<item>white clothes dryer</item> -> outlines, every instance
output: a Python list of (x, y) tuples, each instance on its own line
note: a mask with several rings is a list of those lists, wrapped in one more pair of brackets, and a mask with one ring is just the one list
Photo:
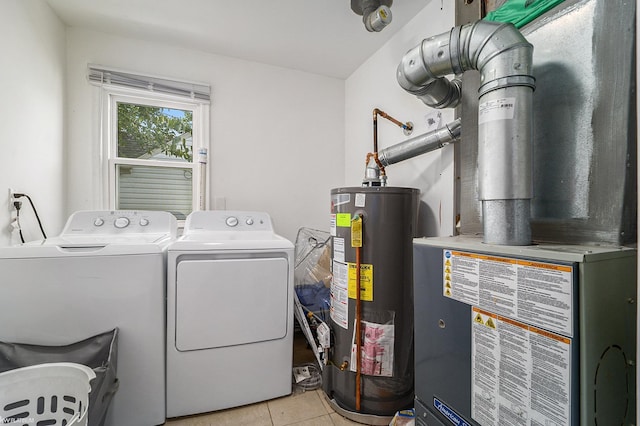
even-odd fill
[(118, 327), (117, 375), (120, 386), (111, 402), (106, 422), (110, 426), (129, 426), (158, 425), (165, 423), (165, 318), (166, 248), (176, 238), (177, 224), (174, 216), (165, 212), (141, 211), (84, 211), (71, 214), (60, 236), (39, 242), (0, 248), (0, 325), (0, 341), (59, 346), (73, 343)]
[(189, 214), (185, 224), (184, 235), (170, 246), (168, 252), (167, 296), (167, 418), (219, 410), (271, 399), (291, 393), (293, 328), (293, 243), (274, 233), (270, 215), (260, 212), (220, 211), (200, 211)]

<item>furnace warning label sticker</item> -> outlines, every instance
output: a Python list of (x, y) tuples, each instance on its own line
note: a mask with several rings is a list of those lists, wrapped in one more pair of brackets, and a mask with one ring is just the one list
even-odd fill
[(572, 333), (573, 266), (555, 264), (444, 249), (443, 254), (443, 296), (474, 306), (535, 325), (571, 337)]
[(473, 419), (481, 425), (517, 425), (528, 426), (551, 425), (571, 425), (570, 399), (571, 391), (571, 339), (560, 335), (542, 330), (500, 315), (473, 307), (471, 324), (472, 332), (471, 380), (472, 386), (471, 413)]
[[(373, 301), (373, 265), (369, 264), (360, 264), (360, 299), (363, 301)], [(356, 263), (348, 263), (348, 297), (355, 300), (357, 296), (356, 291), (357, 286), (356, 281), (357, 277), (356, 270)]]

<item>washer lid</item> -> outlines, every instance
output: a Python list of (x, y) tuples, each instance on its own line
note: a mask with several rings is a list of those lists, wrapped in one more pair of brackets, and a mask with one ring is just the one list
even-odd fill
[(150, 254), (157, 254), (162, 255), (172, 240), (166, 237), (161, 239), (157, 239), (152, 242), (146, 242), (142, 240), (134, 240), (118, 242), (102, 240), (92, 240), (88, 239), (84, 242), (73, 240), (58, 238), (32, 242), (14, 246), (0, 247), (0, 259), (41, 258), (80, 256), (104, 256)]

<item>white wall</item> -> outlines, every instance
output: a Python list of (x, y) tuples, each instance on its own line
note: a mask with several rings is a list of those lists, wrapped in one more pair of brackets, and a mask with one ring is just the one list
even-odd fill
[[(17, 235), (11, 233), (9, 225), (11, 221), (8, 203), (8, 187), (30, 195), (36, 206), (46, 232), (53, 235), (59, 232), (64, 222), (63, 147), (65, 56), (65, 29), (63, 25), (44, 2), (37, 0), (2, 0), (0, 4), (0, 25), (3, 35), (0, 39), (0, 51), (2, 55), (2, 65), (0, 69), (0, 127), (2, 131), (0, 142), (0, 246), (18, 243)], [(27, 200), (23, 199), (22, 221), (25, 239), (29, 240), (42, 238)]]
[(212, 87), (209, 193), (211, 197), (224, 197), (227, 210), (256, 210), (270, 212), (277, 232), (294, 241), (298, 229), (303, 226), (324, 229), (328, 228), (330, 188), (342, 185), (344, 178), (344, 80), (336, 79), (287, 69), (144, 41), (71, 28), (67, 30), (68, 80), (68, 147), (67, 214), (78, 209), (101, 209), (100, 148), (97, 138), (94, 91), (86, 79), (86, 68), (89, 63), (171, 78), (209, 83)]
[[(432, 1), (388, 42), (349, 77), (346, 82), (346, 107), (345, 174), (347, 186), (360, 186), (363, 177), (366, 154), (373, 150), (372, 111), (376, 107), (402, 122), (411, 121), (416, 125), (412, 137), (427, 132), (425, 116), (436, 111), (427, 107), (419, 100), (406, 92), (398, 85), (395, 75), (397, 66), (405, 53), (426, 38), (450, 30), (455, 22), (453, 1)], [(443, 149), (426, 154), (386, 168), (389, 186), (415, 187), (421, 189), (420, 223), (419, 231), (423, 236), (452, 235), (454, 228), (454, 190), (453, 145)], [(378, 118), (378, 150), (382, 149), (407, 139), (400, 128), (382, 118)], [(442, 110), (442, 125), (453, 120), (453, 110)]]

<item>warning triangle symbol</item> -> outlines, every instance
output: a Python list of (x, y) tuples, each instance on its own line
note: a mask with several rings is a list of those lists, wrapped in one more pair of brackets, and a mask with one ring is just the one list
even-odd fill
[(451, 266), (450, 260), (447, 259), (445, 262), (445, 266)]
[(486, 325), (491, 328), (495, 329), (496, 328), (495, 324), (490, 316), (486, 322)]
[(450, 281), (451, 279), (450, 275), (448, 274), (445, 275), (445, 280)]
[(445, 269), (445, 273), (449, 274), (451, 271), (450, 267), (446, 267)]
[(445, 291), (445, 296), (451, 297), (451, 290), (448, 288), (446, 288)]
[(445, 284), (446, 289), (447, 288), (451, 288), (451, 285), (449, 281), (448, 280)]
[(475, 318), (474, 320), (475, 322), (480, 324), (484, 324), (483, 319), (482, 321), (482, 316), (478, 313)]

